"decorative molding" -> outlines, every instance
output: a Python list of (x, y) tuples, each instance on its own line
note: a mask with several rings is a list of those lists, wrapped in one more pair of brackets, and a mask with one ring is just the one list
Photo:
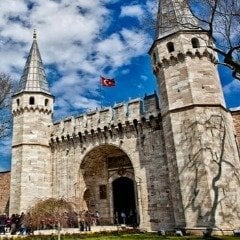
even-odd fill
[(17, 116), (23, 114), (25, 112), (36, 112), (36, 111), (48, 114), (48, 115), (52, 113), (52, 109), (48, 108), (50, 107), (45, 107), (37, 105), (27, 105), (25, 106), (21, 106), (17, 108), (12, 110), (12, 112), (13, 116)]
[(185, 62), (186, 58), (189, 57), (193, 59), (194, 58), (198, 58), (200, 59), (204, 57), (208, 58), (212, 63), (217, 64), (217, 60), (213, 53), (207, 50), (209, 49), (205, 48), (204, 51), (199, 51), (199, 49), (195, 49), (195, 48), (190, 50), (190, 49), (186, 52), (181, 52), (168, 54), (170, 55), (166, 57), (167, 56), (162, 57), (159, 61), (157, 61), (153, 67), (153, 70), (155, 74), (159, 72), (159, 70), (163, 68), (167, 68), (171, 66), (175, 66), (175, 65), (180, 63)]

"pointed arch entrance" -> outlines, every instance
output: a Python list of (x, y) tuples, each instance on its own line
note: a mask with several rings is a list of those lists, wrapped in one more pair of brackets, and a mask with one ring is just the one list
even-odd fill
[[(102, 224), (112, 224), (117, 222), (123, 223), (123, 219), (119, 216), (123, 211), (126, 215), (126, 224), (134, 224), (138, 210), (137, 197), (137, 188), (135, 178), (134, 169), (130, 159), (126, 153), (118, 147), (106, 144), (94, 148), (86, 154), (80, 165), (79, 176), (79, 182), (78, 186), (79, 192), (79, 210), (87, 210), (93, 212), (99, 211)], [(116, 218), (116, 212), (117, 212), (119, 218)]]

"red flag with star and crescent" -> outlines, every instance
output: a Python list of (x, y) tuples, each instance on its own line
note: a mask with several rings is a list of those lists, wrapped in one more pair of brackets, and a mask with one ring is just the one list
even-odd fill
[(116, 79), (110, 78), (106, 78), (102, 76), (100, 76), (100, 81), (102, 86), (105, 87), (114, 87), (116, 83), (115, 80)]

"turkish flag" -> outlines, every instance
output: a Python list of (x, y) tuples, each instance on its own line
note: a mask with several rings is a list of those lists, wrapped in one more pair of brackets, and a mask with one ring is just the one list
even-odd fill
[(115, 79), (111, 79), (100, 76), (101, 85), (105, 87), (111, 87), (115, 86)]

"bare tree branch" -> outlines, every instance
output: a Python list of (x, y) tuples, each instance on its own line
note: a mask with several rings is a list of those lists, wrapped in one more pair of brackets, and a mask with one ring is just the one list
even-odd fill
[(45, 229), (54, 228), (58, 227), (58, 225), (61, 227), (72, 227), (76, 225), (77, 220), (77, 216), (75, 211), (74, 210), (75, 206), (71, 203), (63, 199), (58, 199), (50, 198), (45, 200), (41, 200), (35, 204), (36, 205), (31, 208), (30, 208), (26, 216), (25, 220), (25, 224), (36, 230), (37, 229)]
[(13, 92), (13, 82), (10, 76), (3, 73), (0, 73), (0, 139), (7, 136), (10, 132), (11, 128), (11, 120), (12, 122), (11, 113), (11, 96)]
[[(175, 29), (177, 25), (181, 25), (183, 29), (187, 29), (192, 30), (201, 29), (208, 33), (210, 38), (214, 41), (215, 47), (207, 43), (208, 47), (215, 51), (223, 57), (223, 63), (228, 67), (235, 73), (236, 77), (240, 75), (240, 0), (178, 0), (174, 2), (177, 4), (179, 9), (189, 8), (190, 12), (195, 19), (195, 21), (183, 21), (189, 18), (192, 18), (183, 14), (179, 14), (175, 19), (165, 19), (169, 16), (165, 14), (167, 13), (162, 14), (161, 11), (158, 14), (158, 26), (156, 22), (151, 26), (158, 30), (156, 31), (161, 31), (161, 27), (165, 28), (169, 28)], [(164, 26), (161, 26), (161, 21), (164, 21)], [(154, 2), (157, 4), (158, 0)]]

